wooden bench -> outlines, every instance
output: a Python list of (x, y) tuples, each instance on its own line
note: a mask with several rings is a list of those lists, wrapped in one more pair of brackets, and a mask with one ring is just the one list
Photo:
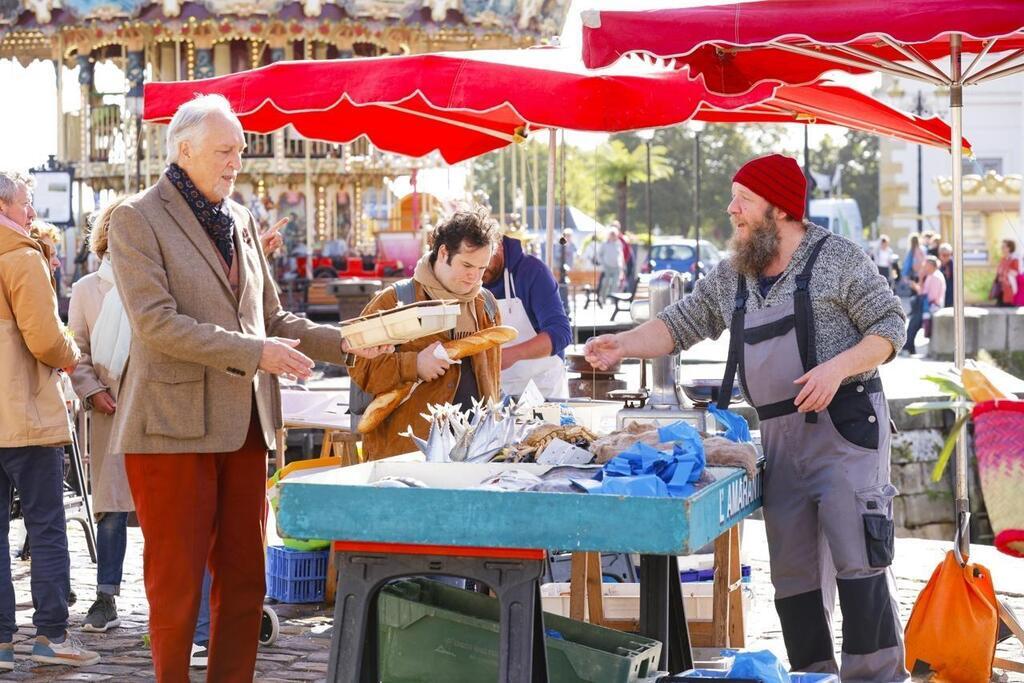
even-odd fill
[(611, 293), (609, 296), (612, 300), (614, 307), (610, 320), (614, 321), (618, 313), (623, 312), (629, 312), (632, 303), (636, 297), (640, 281), (640, 277), (634, 277), (630, 286), (628, 292)]

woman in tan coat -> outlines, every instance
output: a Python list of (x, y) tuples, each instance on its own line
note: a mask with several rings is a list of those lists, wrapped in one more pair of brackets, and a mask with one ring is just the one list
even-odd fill
[[(75, 391), (90, 412), (89, 446), (91, 487), (94, 513), (97, 518), (97, 596), (82, 627), (84, 631), (103, 632), (119, 625), (114, 596), (119, 594), (127, 540), (127, 514), (134, 509), (122, 453), (112, 453), (108, 447), (114, 413), (117, 409), (117, 386), (127, 355), (130, 332), (118, 302), (107, 246), (107, 235), (110, 213), (120, 204), (119, 200), (106, 207), (95, 220), (90, 235), (90, 248), (101, 261), (101, 268), (77, 281), (72, 288), (69, 310), (69, 326), (82, 353), (82, 359), (70, 377)], [(119, 317), (123, 338), (118, 340)]]

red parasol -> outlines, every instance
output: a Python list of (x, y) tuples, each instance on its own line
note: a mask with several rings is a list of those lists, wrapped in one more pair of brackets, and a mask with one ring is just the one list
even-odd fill
[(536, 129), (555, 128), (608, 132), (673, 125), (692, 119), (713, 122), (807, 122), (836, 124), (919, 143), (948, 148), (951, 137), (949, 127), (940, 120), (907, 115), (871, 98), (844, 87), (823, 84), (781, 88), (766, 83), (736, 97), (709, 93), (701, 82), (681, 72), (662, 69), (632, 74), (587, 72), (566, 50), (538, 49), (531, 50), (448, 53), (352, 60), (284, 62), (254, 70), (198, 81), (148, 83), (145, 87), (144, 119), (167, 123), (181, 104), (200, 93), (219, 93), (228, 98), (247, 132), (268, 133), (290, 124), (306, 138), (346, 143), (365, 133), (380, 149), (416, 157), (438, 150), (450, 164), (500, 148)]
[[(674, 59), (677, 66), (688, 66), (692, 72), (703, 76), (710, 90), (726, 93), (744, 92), (757, 83), (772, 82), (803, 84), (818, 80), (824, 72), (837, 69), (853, 73), (883, 72), (945, 85), (949, 77), (930, 63), (951, 54), (950, 34), (962, 36), (961, 52), (981, 54), (1024, 51), (1024, 4), (1017, 0), (903, 0), (843, 0), (835, 3), (816, 0), (765, 0), (758, 2), (640, 11), (588, 11), (583, 14), (583, 62), (595, 69), (615, 62), (622, 55), (637, 54)], [(964, 85), (1023, 70), (1018, 53), (964, 78)]]
[(345, 143), (365, 134), (379, 149), (419, 157), (437, 149), (450, 164), (500, 148), (541, 127), (608, 132), (672, 125), (690, 119), (702, 104), (729, 111), (768, 99), (776, 89), (768, 83), (740, 96), (724, 96), (708, 92), (700, 81), (670, 70), (617, 69), (597, 74), (585, 70), (576, 54), (556, 49), (462, 52), (345, 60), (282, 62), (258, 69), (205, 80), (149, 83), (145, 85), (144, 120), (167, 123), (181, 104), (201, 93), (220, 93), (229, 100), (247, 131), (265, 133), (290, 125), (306, 138)]

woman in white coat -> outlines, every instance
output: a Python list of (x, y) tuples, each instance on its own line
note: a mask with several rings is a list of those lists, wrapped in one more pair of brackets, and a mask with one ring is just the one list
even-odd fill
[(100, 260), (101, 268), (76, 282), (73, 287), (69, 307), (69, 325), (83, 358), (70, 377), (75, 391), (91, 413), (89, 435), (90, 473), (93, 507), (97, 520), (97, 596), (82, 627), (84, 631), (103, 632), (119, 625), (114, 596), (119, 594), (127, 540), (127, 517), (134, 507), (126, 474), (123, 454), (110, 452), (108, 444), (114, 414), (117, 409), (117, 386), (128, 356), (130, 341), (130, 329), (116, 290), (107, 245), (107, 235), (110, 214), (122, 201), (117, 200), (105, 208), (94, 220), (90, 235), (90, 249)]

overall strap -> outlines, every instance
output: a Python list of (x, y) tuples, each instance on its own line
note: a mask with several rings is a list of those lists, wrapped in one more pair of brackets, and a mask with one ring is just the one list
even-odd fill
[(748, 292), (745, 277), (742, 273), (738, 273), (735, 301), (735, 305), (730, 325), (730, 337), (729, 348), (725, 371), (716, 404), (719, 409), (724, 410), (728, 408), (734, 387), (737, 365), (742, 362), (746, 305), (748, 297)]
[[(794, 312), (796, 337), (802, 366), (805, 372), (809, 371), (817, 366), (816, 342), (814, 321), (809, 289), (813, 268), (822, 247), (827, 240), (827, 235), (815, 244), (803, 269), (795, 278), (796, 288), (794, 292)], [(806, 422), (811, 423), (817, 422), (817, 414), (812, 412), (806, 414)]]

